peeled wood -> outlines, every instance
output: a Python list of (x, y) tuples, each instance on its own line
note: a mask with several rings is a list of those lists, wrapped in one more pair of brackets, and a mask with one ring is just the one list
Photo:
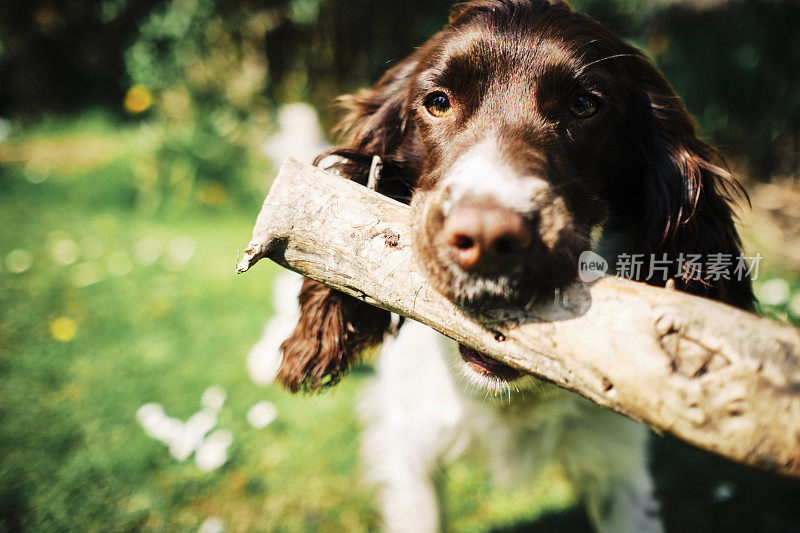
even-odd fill
[(411, 213), (409, 207), (335, 175), (290, 159), (284, 163), (258, 216), (251, 241), (236, 271), (244, 272), (263, 257), (369, 303), (423, 323), (457, 341), (580, 394), (594, 402), (732, 460), (800, 478), (800, 330), (710, 300), (608, 276), (590, 284), (576, 283), (561, 292), (559, 301), (527, 311), (507, 309), (480, 320), (471, 319), (431, 287), (417, 267), (412, 252)]

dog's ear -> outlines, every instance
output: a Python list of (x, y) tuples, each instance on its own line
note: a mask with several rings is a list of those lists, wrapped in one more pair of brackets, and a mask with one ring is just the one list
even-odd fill
[(278, 374), (278, 380), (292, 392), (314, 392), (335, 385), (364, 349), (382, 342), (384, 336), (390, 327), (390, 314), (310, 279), (305, 279), (299, 295), (300, 315), (298, 323), (290, 337), (285, 340), (281, 347), (283, 358)]
[(340, 97), (337, 104), (346, 112), (336, 129), (343, 134), (342, 144), (347, 148), (363, 154), (389, 157), (400, 145), (406, 136), (410, 119), (405, 112), (410, 89), (409, 84), (418, 63), (417, 56), (421, 55), (419, 49), (416, 53), (389, 69), (373, 87), (361, 90), (353, 94)]
[[(290, 337), (282, 345), (283, 359), (278, 374), (278, 380), (291, 391), (314, 392), (336, 384), (364, 349), (381, 343), (391, 326), (391, 314), (312, 280), (306, 279), (299, 295), (300, 317), (297, 325)], [(343, 145), (319, 157), (316, 163), (324, 163), (328, 156), (338, 156), (338, 161), (331, 166), (345, 178), (366, 184), (372, 157), (377, 154), (385, 161), (378, 191), (401, 200), (409, 199), (411, 192), (411, 177), (399, 174), (406, 172), (402, 165), (409, 163), (413, 149), (404, 144), (408, 129), (408, 118), (405, 113), (408, 85), (417, 63), (413, 55), (391, 69), (371, 88), (339, 99), (347, 114), (339, 127), (343, 133)]]
[[(638, 97), (638, 109), (634, 116), (645, 170), (644, 187), (646, 214), (646, 249), (660, 259), (665, 252), (674, 264), (680, 264), (679, 256), (690, 260), (689, 254), (700, 254), (705, 270), (699, 272), (689, 269), (677, 274), (676, 283), (678, 288), (726, 302), (747, 309), (752, 309), (754, 301), (750, 279), (740, 265), (741, 243), (735, 225), (734, 201), (737, 197), (749, 201), (742, 186), (731, 173), (719, 152), (698, 137), (694, 120), (680, 99), (660, 72), (647, 61), (637, 75), (642, 87)], [(706, 268), (718, 258), (714, 274)]]

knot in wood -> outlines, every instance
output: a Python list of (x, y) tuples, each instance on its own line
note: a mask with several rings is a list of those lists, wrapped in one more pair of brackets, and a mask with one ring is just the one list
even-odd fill
[(669, 359), (672, 371), (693, 379), (699, 378), (706, 374), (720, 369), (730, 365), (730, 359), (719, 350), (708, 346), (697, 339), (680, 331), (676, 326), (672, 324), (660, 332), (659, 345)]

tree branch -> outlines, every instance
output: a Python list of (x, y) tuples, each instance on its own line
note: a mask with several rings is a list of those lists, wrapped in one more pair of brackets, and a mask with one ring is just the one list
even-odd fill
[(283, 165), (259, 214), (250, 243), (236, 271), (244, 272), (263, 257), (374, 305), (422, 322), (463, 344), (578, 393), (596, 403), (732, 460), (800, 478), (800, 330), (714, 301), (609, 276), (589, 284), (575, 283), (561, 292), (560, 301), (528, 311), (509, 309), (477, 322), (431, 288), (417, 266), (412, 253), (410, 208), (357, 184), (290, 159)]

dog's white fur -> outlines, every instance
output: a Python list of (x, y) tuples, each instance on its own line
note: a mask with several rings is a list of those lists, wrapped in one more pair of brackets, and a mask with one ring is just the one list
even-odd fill
[(444, 185), (450, 192), (448, 199), (442, 203), (442, 215), (446, 217), (450, 211), (450, 207), (457, 204), (465, 197), (479, 198), (488, 196), (493, 198), (497, 204), (522, 213), (527, 213), (540, 207), (536, 200), (539, 192), (548, 188), (549, 184), (543, 179), (535, 175), (521, 176), (507, 165), (500, 156), (500, 142), (495, 135), (489, 135), (485, 140), (477, 144), (455, 162), (445, 178)]
[[(444, 468), (470, 448), (487, 458), (496, 481), (503, 484), (532, 483), (545, 463), (557, 462), (586, 503), (589, 517), (600, 533), (654, 533), (662, 531), (647, 466), (647, 430), (642, 426), (564, 390), (525, 377), (505, 387), (477, 375), (461, 361), (454, 343), (424, 325), (407, 320), (396, 338), (386, 340), (376, 363), (376, 376), (364, 392), (359, 408), (365, 427), (362, 450), (370, 480), (380, 487), (380, 500), (387, 531), (424, 533), (440, 530), (444, 518), (439, 506), (437, 482)], [(252, 369), (277, 369), (280, 358), (277, 348), (287, 333), (279, 326), (297, 319), (294, 307), (275, 301), (276, 313), (248, 357)], [(298, 276), (285, 274), (276, 279), (275, 299), (294, 299)], [(253, 378), (267, 384), (271, 377), (255, 372)]]
[(546, 463), (556, 461), (585, 501), (589, 517), (600, 533), (645, 533), (662, 531), (647, 466), (647, 429), (576, 395), (526, 377), (510, 384), (510, 389), (487, 389), (481, 378), (468, 369), (457, 354), (456, 344), (417, 322), (407, 321), (397, 337), (384, 345), (376, 366), (376, 377), (363, 396), (360, 409), (366, 427), (362, 451), (372, 480), (381, 486), (381, 506), (388, 531), (427, 532), (439, 529), (441, 518), (435, 481), (443, 468), (472, 446), (488, 459), (496, 481), (504, 484), (531, 483)]

